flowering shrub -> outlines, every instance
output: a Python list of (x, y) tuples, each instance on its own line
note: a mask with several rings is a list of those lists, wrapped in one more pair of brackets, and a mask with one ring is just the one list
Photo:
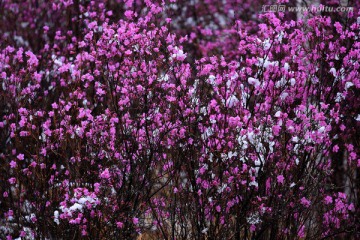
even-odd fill
[[(2, 1), (0, 11), (0, 172), (0, 239), (282, 239), (359, 238), (360, 101), (359, 96), (360, 23), (359, 12), (341, 13), (307, 13), (301, 20), (286, 12), (260, 14), (261, 7), (251, 1), (166, 1), (134, 0), (92, 1), (72, 0), (40, 1), (31, 0), (22, 2)], [(355, 11), (360, 3), (353, 3)], [(265, 5), (273, 1), (260, 1)]]

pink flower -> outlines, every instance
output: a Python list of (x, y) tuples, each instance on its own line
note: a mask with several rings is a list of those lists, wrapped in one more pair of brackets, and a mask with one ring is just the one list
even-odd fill
[(221, 208), (218, 204), (216, 207), (216, 211), (219, 212), (221, 211)]
[(15, 161), (11, 161), (10, 163), (10, 167), (13, 168), (14, 168), (18, 165), (17, 164)]
[(133, 224), (136, 225), (138, 224), (139, 220), (138, 218), (134, 217), (132, 220)]
[(116, 222), (117, 228), (123, 228), (124, 224), (121, 222)]
[(301, 198), (300, 202), (302, 202), (300, 203), (306, 207), (309, 207), (311, 205), (311, 201), (310, 201), (304, 197), (302, 198)]
[(19, 160), (24, 160), (24, 154), (18, 154), (17, 157)]
[(278, 136), (280, 133), (280, 128), (281, 130), (280, 126), (275, 125), (275, 126), (272, 127), (272, 129), (274, 136)]
[(131, 19), (133, 15), (134, 12), (130, 10), (126, 10), (128, 11), (125, 11), (124, 15), (129, 19)]
[(241, 125), (240, 118), (241, 117), (237, 116), (235, 117), (230, 117), (229, 120), (229, 125), (233, 127), (239, 126)]
[(348, 207), (349, 212), (350, 211), (354, 211), (355, 209), (354, 205), (352, 202)]
[(95, 193), (98, 193), (100, 190), (100, 183), (94, 183), (94, 189)]
[(42, 148), (40, 152), (40, 154), (43, 154), (41, 155), (46, 156), (47, 151), (46, 148)]
[(21, 231), (20, 233), (20, 237), (25, 237), (26, 236), (26, 232), (25, 231)]
[(302, 225), (298, 231), (298, 237), (300, 238), (304, 238), (305, 236), (305, 227), (303, 224), (303, 227)]
[(330, 196), (326, 196), (324, 200), (325, 201), (325, 205), (326, 203), (327, 205), (332, 203), (333, 201), (332, 197)]
[(82, 233), (82, 236), (84, 236), (88, 235), (87, 231), (84, 229), (83, 229), (81, 233)]
[(51, 105), (53, 109), (58, 109), (58, 104), (54, 102), (54, 103), (51, 104)]
[(9, 179), (8, 180), (10, 184), (14, 184), (16, 182), (16, 178), (13, 177)]
[(106, 92), (102, 89), (100, 87), (96, 89), (96, 94), (100, 96), (104, 95)]
[(110, 178), (110, 176), (109, 169), (107, 168), (101, 173), (100, 177), (106, 179)]
[(339, 148), (338, 145), (335, 145), (333, 148), (333, 152), (338, 152)]
[(283, 175), (279, 175), (278, 177), (277, 175), (277, 182), (281, 184), (285, 183), (284, 182), (284, 176)]
[(347, 197), (345, 193), (339, 192), (338, 193), (338, 197), (341, 199), (346, 199)]
[(36, 56), (30, 51), (27, 51), (26, 54), (29, 58), (27, 63), (31, 66), (36, 66), (34, 67), (38, 66), (39, 61), (38, 60)]

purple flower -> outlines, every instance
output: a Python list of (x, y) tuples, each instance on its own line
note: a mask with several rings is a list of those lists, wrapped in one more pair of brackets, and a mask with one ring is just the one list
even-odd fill
[(123, 228), (124, 224), (121, 222), (116, 222), (117, 228), (121, 228), (119, 229)]
[(110, 178), (110, 176), (109, 169), (107, 168), (101, 173), (100, 177), (104, 179), (106, 179)]
[(8, 182), (11, 184), (15, 184), (16, 180), (17, 179), (13, 177), (9, 179), (8, 178)]
[(278, 177), (277, 175), (277, 182), (281, 184), (285, 183), (284, 182), (284, 176), (283, 175), (279, 175)]
[(13, 168), (14, 168), (18, 165), (17, 164), (16, 162), (12, 160), (10, 163), (10, 167)]
[(304, 197), (302, 198), (301, 198), (300, 202), (302, 202), (300, 203), (306, 207), (309, 207), (311, 205), (311, 201), (310, 201)]
[(332, 203), (333, 201), (332, 197), (330, 196), (326, 196), (324, 200), (325, 201), (325, 205), (326, 203), (327, 205)]
[(135, 217), (132, 219), (133, 224), (136, 225), (139, 223), (139, 219)]
[(17, 157), (19, 160), (24, 160), (24, 154), (18, 154)]

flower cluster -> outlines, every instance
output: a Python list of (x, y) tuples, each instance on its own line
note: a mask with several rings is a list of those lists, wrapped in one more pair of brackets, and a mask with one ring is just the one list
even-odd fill
[(73, 0), (37, 1), (33, 0), (20, 2), (4, 0), (0, 6), (0, 238), (5, 239), (147, 239), (315, 239), (331, 237), (360, 237), (359, 145), (360, 119), (360, 12), (338, 13), (309, 13), (298, 19), (290, 13), (261, 13), (261, 7), (249, 0), (226, 1), (126, 0), (93, 1)]

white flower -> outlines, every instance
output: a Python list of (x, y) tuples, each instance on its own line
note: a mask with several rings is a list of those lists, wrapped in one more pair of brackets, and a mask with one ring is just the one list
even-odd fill
[(255, 86), (256, 87), (260, 85), (260, 84), (259, 80), (251, 77), (248, 78), (248, 83)]

